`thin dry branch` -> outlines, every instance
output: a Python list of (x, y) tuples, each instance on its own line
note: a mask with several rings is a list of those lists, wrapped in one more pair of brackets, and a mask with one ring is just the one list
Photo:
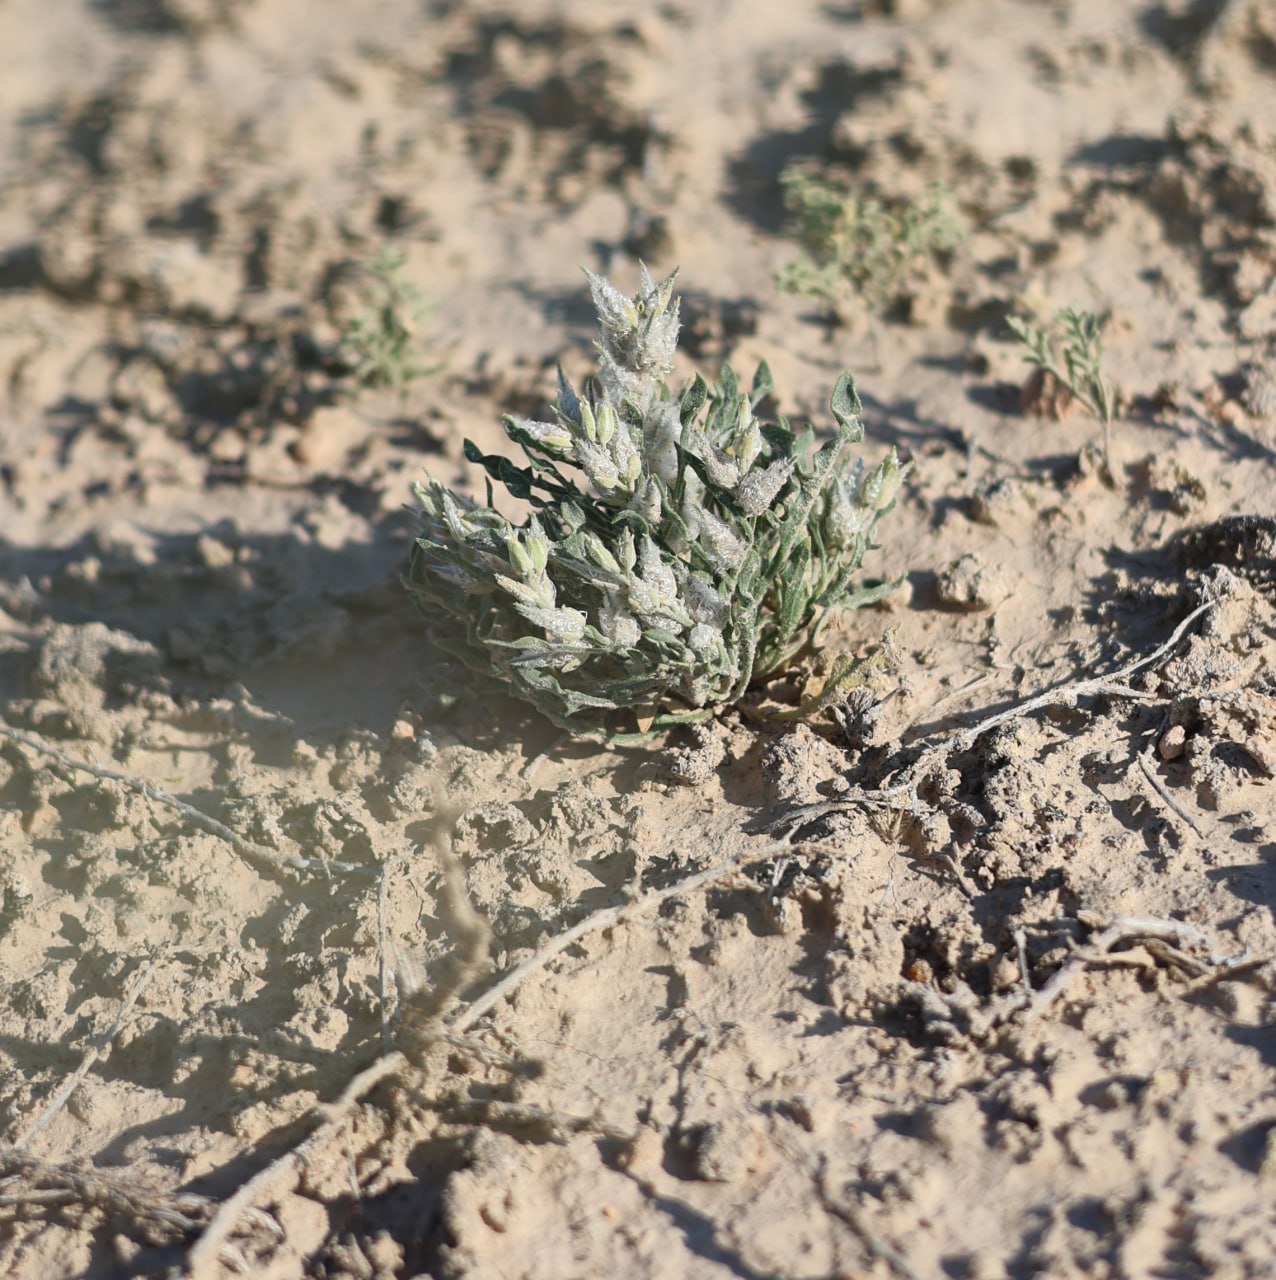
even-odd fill
[(517, 1130), (558, 1143), (565, 1143), (574, 1134), (587, 1132), (619, 1142), (631, 1142), (635, 1136), (634, 1132), (611, 1125), (594, 1115), (572, 1115), (531, 1104), (491, 1099), (474, 1099), (463, 1102), (443, 1102), (434, 1107), (451, 1122), (508, 1130)]
[[(487, 968), (492, 934), (486, 920), (475, 911), (467, 892), (463, 867), (452, 851), (450, 834), (436, 836), (435, 846), (442, 873), (442, 909), (446, 913), (448, 933), (453, 942), (452, 950), (430, 989), (404, 993), (403, 1002), (404, 1039), (410, 1055), (419, 1039), (424, 1044), (449, 1003)], [(464, 1030), (453, 1025), (450, 1030)]]
[(43, 1112), (15, 1143), (15, 1147), (20, 1150), (26, 1149), (36, 1137), (52, 1123), (97, 1060), (123, 1027), (141, 995), (153, 977), (161, 952), (156, 951), (131, 986), (116, 1018), (108, 1030), (91, 1045), (76, 1070), (67, 1079), (49, 1101)]
[[(299, 1144), (262, 1169), (220, 1205), (189, 1254), (183, 1274), (185, 1280), (211, 1280), (230, 1236), (256, 1204), (291, 1192), (309, 1159), (340, 1131), (360, 1101), (378, 1085), (412, 1071), (426, 1047), (440, 1041), (470, 1050), (463, 1033), (494, 1009), (520, 985), (572, 945), (590, 934), (648, 915), (665, 902), (721, 880), (747, 866), (798, 846), (777, 840), (757, 849), (749, 850), (632, 901), (596, 911), (546, 943), (537, 953), (505, 975), (477, 1000), (448, 1018), (440, 1017), (443, 1004), (472, 978), (486, 957), (489, 932), (485, 921), (473, 910), (459, 880), (459, 870), (445, 840), (439, 847), (454, 920), (461, 933), (457, 961), (449, 969), (444, 992), (434, 991), (428, 1003), (419, 1003), (409, 1037), (409, 1054), (399, 1050), (382, 1056), (353, 1077), (335, 1101), (317, 1106), (312, 1113), (318, 1124)], [(573, 1117), (513, 1104), (501, 1113), (492, 1112), (490, 1120), (516, 1120), (569, 1132), (586, 1129), (612, 1136), (624, 1136), (592, 1117)], [(475, 1110), (471, 1120), (482, 1123), (484, 1116)], [(449, 1104), (449, 1113), (465, 1115)]]
[[(994, 1020), (1001, 1022), (1024, 1009), (1026, 1021), (1038, 1017), (1053, 1005), (1082, 972), (1092, 965), (1105, 962), (1117, 946), (1136, 942), (1144, 945), (1150, 953), (1193, 977), (1216, 973), (1222, 977), (1237, 974), (1247, 968), (1250, 957), (1247, 950), (1232, 956), (1223, 955), (1214, 949), (1207, 935), (1185, 922), (1148, 917), (1124, 916), (1114, 920), (1096, 934), (1087, 945), (1075, 951), (1039, 990), (1013, 993), (997, 1010)], [(1096, 925), (1096, 918), (1084, 913), (1079, 917), (1084, 924)]]
[(118, 782), (152, 802), (175, 810), (194, 826), (227, 842), (245, 858), (278, 873), (289, 872), (327, 873), (333, 871), (356, 875), (376, 874), (372, 869), (341, 861), (316, 859), (272, 849), (245, 839), (231, 828), (191, 805), (150, 784), (119, 771), (76, 759), (37, 736), (0, 724), (0, 736), (47, 756), (69, 770), (85, 773), (100, 780)]
[(380, 1058), (351, 1079), (339, 1097), (332, 1102), (315, 1107), (314, 1114), (321, 1122), (296, 1146), (258, 1172), (218, 1207), (188, 1255), (183, 1275), (191, 1280), (215, 1276), (222, 1253), (230, 1235), (251, 1212), (257, 1202), (287, 1194), (295, 1187), (307, 1162), (327, 1141), (338, 1133), (363, 1097), (381, 1082), (396, 1075), (409, 1065), (404, 1054), (396, 1052)]
[(1066, 682), (948, 735), (926, 747), (892, 785), (873, 790), (858, 788), (834, 801), (796, 807), (786, 812), (776, 829), (791, 832), (804, 825), (830, 815), (858, 807), (916, 810), (924, 805), (916, 791), (928, 776), (954, 754), (968, 749), (984, 734), (1051, 706), (1073, 706), (1083, 697), (1105, 696), (1140, 699), (1149, 696), (1125, 683), (1131, 675), (1166, 660), (1196, 620), (1218, 606), (1211, 598), (1192, 611), (1158, 649), (1110, 674)]
[(1150, 748), (1136, 756), (1137, 763), (1146, 781), (1164, 805), (1199, 837), (1203, 836), (1202, 829), (1195, 819), (1177, 803), (1156, 775), (1152, 763), (1152, 753)]
[[(598, 910), (547, 942), (534, 954), (507, 974), (448, 1024), (452, 1031), (463, 1032), (492, 1010), (531, 974), (544, 967), (548, 962), (584, 937), (603, 929), (631, 921), (648, 914), (665, 902), (722, 879), (746, 866), (799, 846), (787, 840), (778, 840), (759, 849), (749, 850), (634, 900)], [(813, 847), (807, 842), (799, 842), (801, 847)]]
[(919, 1274), (899, 1250), (890, 1245), (868, 1227), (866, 1216), (860, 1209), (841, 1198), (833, 1195), (828, 1186), (828, 1177), (826, 1163), (822, 1160), (815, 1175), (815, 1185), (822, 1207), (829, 1213), (843, 1222), (856, 1236), (874, 1259), (884, 1263), (903, 1280), (920, 1280)]
[(113, 1214), (148, 1227), (167, 1239), (197, 1231), (210, 1214), (211, 1204), (205, 1197), (189, 1193), (170, 1194), (147, 1187), (133, 1172), (113, 1173), (74, 1163), (62, 1163), (45, 1160), (13, 1147), (0, 1147), (0, 1206), (18, 1208), (28, 1204), (82, 1206)]
[(383, 864), (379, 869), (377, 902), (376, 906), (377, 942), (378, 1002), (383, 1052), (389, 1052), (392, 1045), (392, 1037), (390, 1025), (391, 1003), (389, 965), (388, 957), (389, 947), (387, 919), (388, 915), (388, 880), (389, 868)]

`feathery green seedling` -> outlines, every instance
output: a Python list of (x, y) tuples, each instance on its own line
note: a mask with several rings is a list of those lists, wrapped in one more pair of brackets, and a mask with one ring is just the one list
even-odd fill
[[(527, 457), (524, 467), (466, 443), (465, 456), (488, 472), (488, 502), (475, 502), (431, 479), (417, 487), (420, 527), (407, 582), (445, 650), (530, 702), (557, 723), (574, 731), (614, 736), (620, 712), (636, 714), (643, 729), (703, 718), (739, 699), (753, 681), (782, 670), (809, 641), (829, 610), (861, 606), (884, 596), (895, 584), (855, 582), (880, 518), (892, 508), (907, 468), (891, 449), (875, 468), (849, 456), (848, 445), (862, 440), (861, 408), (849, 373), (838, 379), (830, 402), (837, 433), (821, 445), (810, 427), (797, 433), (784, 418), (765, 423), (756, 412), (773, 385), (764, 362), (745, 391), (729, 366), (714, 387), (697, 374), (677, 395), (664, 382), (673, 367), (679, 323), (673, 276), (657, 284), (642, 267), (639, 292), (631, 299), (588, 272), (600, 329), (598, 372), (578, 395), (560, 371), (558, 398), (550, 421), (505, 416), (505, 432)], [(518, 524), (491, 506), (493, 481), (531, 510)]]
[(391, 248), (384, 246), (366, 267), (373, 285), (372, 306), (351, 320), (345, 339), (354, 354), (356, 380), (361, 387), (388, 387), (402, 394), (411, 381), (437, 370), (438, 366), (423, 363), (420, 327), (432, 309), (419, 289), (405, 278), (406, 256)]
[(1111, 449), (1111, 426), (1116, 413), (1116, 399), (1113, 387), (1102, 370), (1104, 349), (1102, 339), (1103, 324), (1093, 313), (1070, 306), (1057, 313), (1049, 327), (1040, 327), (1014, 316), (1008, 317), (1007, 323), (1012, 332), (1025, 348), (1025, 358), (1063, 387), (1092, 414), (1101, 420), (1104, 431), (1104, 466), (1109, 480), (1115, 483)]
[(922, 204), (887, 204), (872, 198), (860, 199), (798, 169), (790, 169), (781, 178), (786, 205), (793, 215), (804, 253), (777, 274), (779, 288), (813, 298), (835, 316), (848, 299), (865, 302), (874, 309), (890, 304), (935, 256), (958, 245), (966, 233), (952, 206), (952, 193), (940, 184), (930, 188)]

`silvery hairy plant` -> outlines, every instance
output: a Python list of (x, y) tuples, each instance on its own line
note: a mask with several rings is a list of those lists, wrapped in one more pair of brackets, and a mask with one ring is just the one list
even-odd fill
[[(831, 397), (836, 436), (819, 445), (812, 428), (796, 433), (783, 418), (765, 423), (755, 413), (773, 384), (764, 362), (746, 393), (728, 366), (714, 387), (697, 374), (677, 395), (664, 382), (672, 370), (680, 322), (673, 276), (657, 284), (643, 267), (637, 294), (629, 299), (603, 278), (587, 272), (600, 327), (597, 373), (578, 395), (560, 371), (557, 402), (548, 421), (505, 416), (504, 430), (527, 458), (525, 467), (465, 443), (466, 458), (486, 468), (488, 502), (479, 504), (432, 479), (416, 486), (420, 525), (407, 582), (442, 648), (532, 703), (559, 725), (578, 732), (612, 734), (627, 709), (643, 729), (702, 718), (739, 699), (753, 681), (781, 670), (802, 650), (829, 609), (858, 607), (883, 597), (895, 584), (854, 582), (879, 520), (892, 508), (906, 469), (892, 449), (874, 469), (849, 459), (847, 445), (862, 440), (861, 407), (850, 374), (841, 375)], [(518, 524), (491, 506), (493, 480), (531, 510)]]

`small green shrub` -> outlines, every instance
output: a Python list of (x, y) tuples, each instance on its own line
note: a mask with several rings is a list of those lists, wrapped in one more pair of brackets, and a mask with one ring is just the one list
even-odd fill
[(424, 363), (421, 326), (432, 309), (419, 289), (405, 278), (405, 255), (386, 246), (368, 263), (367, 272), (371, 282), (371, 306), (353, 318), (344, 338), (353, 355), (355, 380), (362, 387), (386, 387), (402, 393), (412, 381), (437, 370), (438, 366)]
[(799, 169), (790, 169), (781, 178), (786, 205), (794, 217), (803, 254), (778, 272), (778, 287), (816, 300), (835, 316), (847, 302), (866, 303), (874, 309), (891, 303), (934, 257), (955, 247), (966, 233), (954, 210), (952, 193), (940, 184), (930, 188), (922, 204), (888, 204), (872, 198), (858, 198)]
[(1109, 480), (1115, 480), (1111, 450), (1111, 426), (1116, 414), (1116, 395), (1102, 368), (1104, 351), (1102, 339), (1103, 324), (1093, 313), (1071, 306), (1057, 313), (1049, 327), (1040, 327), (1018, 317), (1008, 317), (1007, 325), (1025, 348), (1024, 358), (1052, 378), (1102, 423), (1104, 431), (1104, 464)]
[[(799, 435), (783, 418), (765, 423), (755, 413), (773, 384), (764, 362), (746, 392), (728, 366), (714, 387), (698, 375), (676, 395), (664, 383), (673, 366), (679, 324), (673, 277), (656, 284), (643, 267), (639, 292), (631, 299), (589, 273), (600, 329), (598, 372), (578, 395), (562, 375), (551, 421), (504, 417), (505, 432), (527, 457), (525, 467), (465, 443), (466, 456), (488, 472), (488, 503), (477, 503), (431, 479), (416, 488), (420, 525), (407, 582), (443, 648), (530, 702), (560, 725), (579, 732), (609, 734), (624, 711), (658, 727), (704, 716), (739, 699), (753, 681), (784, 668), (809, 640), (829, 609), (861, 606), (888, 593), (892, 584), (854, 582), (880, 519), (892, 508), (905, 471), (893, 449), (871, 470), (846, 449), (863, 438), (859, 402), (849, 373), (839, 378), (830, 401), (837, 435), (820, 445), (809, 427)], [(490, 505), (494, 480), (531, 512), (517, 525)]]

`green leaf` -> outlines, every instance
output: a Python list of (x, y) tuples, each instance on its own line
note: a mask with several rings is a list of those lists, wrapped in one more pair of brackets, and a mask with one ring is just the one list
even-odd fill
[(762, 400), (774, 391), (774, 383), (772, 373), (767, 362), (763, 360), (758, 366), (753, 380), (750, 397), (751, 406), (755, 409)]
[(854, 379), (849, 371), (843, 373), (838, 379), (831, 397), (830, 408), (845, 438), (852, 442), (862, 441), (864, 432), (861, 419), (862, 405), (857, 393)]
[(683, 394), (680, 404), (679, 414), (681, 423), (684, 428), (699, 416), (708, 398), (709, 392), (708, 384), (698, 372), (693, 381)]
[(784, 418), (779, 418), (776, 423), (764, 422), (760, 424), (763, 437), (770, 448), (773, 456), (778, 459), (793, 458), (795, 451), (796, 437)]
[(809, 544), (803, 543), (789, 561), (782, 580), (777, 602), (777, 619), (781, 635), (789, 636), (798, 628), (810, 599), (809, 591), (805, 580), (811, 564)]

